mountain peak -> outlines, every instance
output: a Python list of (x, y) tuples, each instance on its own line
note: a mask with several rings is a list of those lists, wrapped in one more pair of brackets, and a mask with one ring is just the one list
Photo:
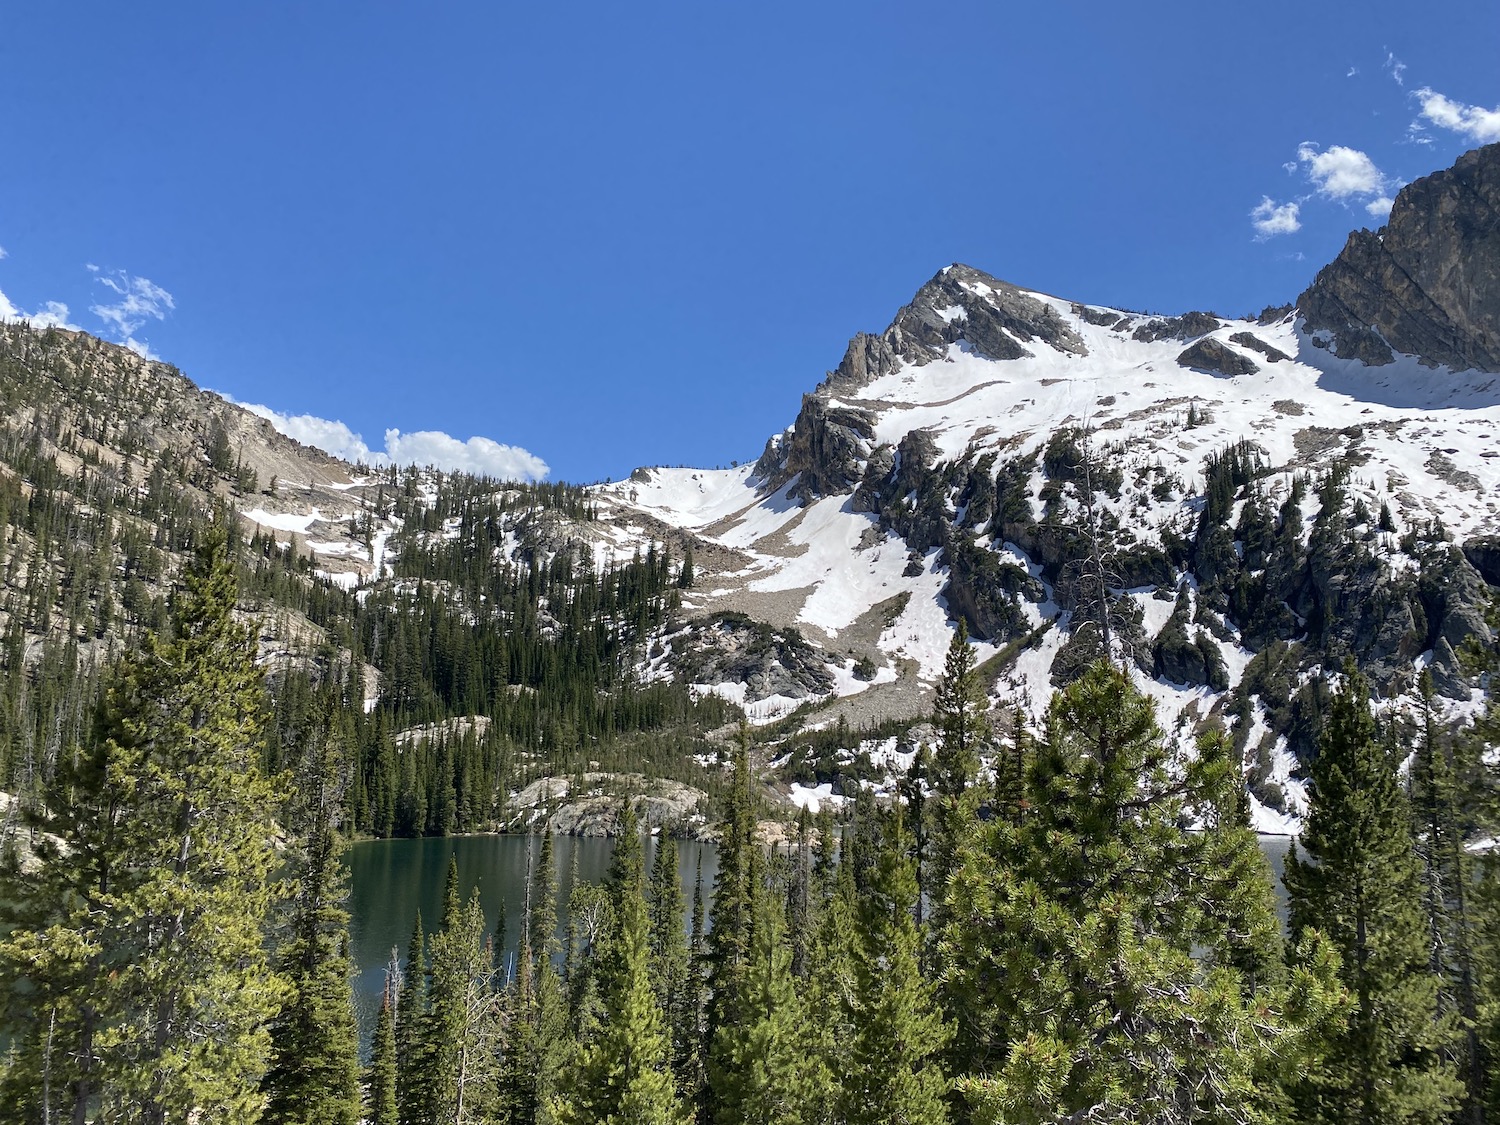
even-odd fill
[(1418, 356), (1427, 364), (1500, 373), (1500, 143), (1467, 152), (1453, 166), (1414, 181), (1398, 192), (1387, 224), (1376, 233), (1366, 229), (1353, 232), (1338, 257), (1323, 269), (1297, 302), (1308, 330), (1327, 343), (1337, 356), (1379, 366), (1392, 363), (1395, 351)]
[(857, 334), (851, 341), (842, 361), (828, 376), (825, 387), (843, 392), (858, 388), (894, 369), (902, 361), (919, 367), (944, 357), (949, 347), (958, 343), (987, 358), (1002, 360), (1030, 357), (1038, 344), (1066, 354), (1087, 355), (1087, 345), (1053, 306), (1033, 293), (967, 265), (955, 263), (943, 268), (922, 286), (881, 335)]

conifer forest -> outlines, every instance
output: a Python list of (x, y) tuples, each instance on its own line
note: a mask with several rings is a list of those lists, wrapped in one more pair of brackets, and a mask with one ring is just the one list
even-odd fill
[[(1482, 1122), (1500, 1111), (1492, 1068), (1500, 1037), (1500, 870), (1466, 845), (1491, 823), (1494, 779), (1480, 752), (1494, 721), (1489, 712), (1461, 738), (1436, 725), (1382, 730), (1371, 716), (1367, 684), (1351, 665), (1335, 678), (1313, 775), (1315, 803), (1286, 875), (1291, 922), (1284, 932), (1226, 738), (1207, 735), (1188, 764), (1171, 757), (1151, 705), (1111, 663), (1097, 662), (1054, 698), (1040, 727), (997, 736), (965, 635), (956, 634), (934, 702), (934, 744), (915, 761), (901, 801), (857, 800), (845, 817), (802, 814), (787, 844), (758, 844), (750, 736), (743, 730), (724, 772), (718, 878), (684, 903), (674, 848), (649, 848), (627, 806), (607, 880), (559, 902), (550, 835), (543, 839), (520, 934), (505, 935), (451, 876), (440, 916), (421, 920), (389, 970), (377, 1024), (362, 1058), (351, 1005), (343, 844), (361, 829), (463, 825), (467, 788), (441, 795), (417, 818), (370, 754), (337, 680), (272, 697), (245, 624), (231, 536), (200, 526), (193, 560), (142, 641), (103, 670), (88, 714), (37, 772), (5, 865), (0, 968), (7, 1039), (0, 1116), (6, 1122), (526, 1123), (1355, 1122)], [(647, 613), (667, 571), (645, 562), (592, 596)], [(681, 702), (640, 700), (624, 715), (569, 708), (573, 720), (628, 730)]]

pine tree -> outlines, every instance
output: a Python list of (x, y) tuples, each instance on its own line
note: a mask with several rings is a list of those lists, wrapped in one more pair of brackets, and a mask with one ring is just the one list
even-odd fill
[(926, 886), (924, 881), (929, 873), (927, 787), (932, 768), (931, 750), (925, 741), (920, 743), (900, 784), (899, 796), (906, 806), (906, 817), (912, 839), (912, 856), (918, 889), (918, 924), (925, 920), (926, 902)]
[(816, 924), (812, 886), (811, 813), (804, 805), (799, 811), (795, 847), (791, 857), (787, 894), (787, 913), (792, 960), (792, 974), (799, 980), (806, 980), (809, 966), (810, 949)]
[(719, 1027), (737, 1022), (736, 1001), (741, 994), (738, 982), (748, 961), (752, 923), (753, 884), (750, 871), (754, 855), (747, 730), (742, 728), (733, 756), (731, 781), (721, 838), (710, 925), (707, 936), (708, 997), (705, 1032), (711, 1046)]
[(680, 1125), (687, 1117), (676, 1095), (670, 1068), (670, 1039), (653, 991), (649, 966), (649, 923), (636, 823), (627, 805), (609, 881), (618, 921), (605, 952), (600, 989), (604, 1005), (604, 1022), (595, 1038), (584, 1046), (553, 1108), (561, 1125), (604, 1125), (607, 1121), (638, 1125)]
[(430, 1122), (431, 1070), (424, 1034), (427, 993), (427, 945), (421, 915), (418, 911), (409, 945), (395, 1014), (396, 1086), (400, 1125), (426, 1125)]
[(537, 971), (532, 1023), (532, 1046), (529, 1058), (529, 1087), (538, 1125), (549, 1125), (557, 1119), (551, 1105), (562, 1084), (566, 1066), (574, 1053), (574, 1044), (568, 1033), (568, 1016), (562, 982), (551, 962), (543, 962)]
[[(1466, 646), (1463, 657), (1475, 670), (1487, 673), (1488, 700), (1484, 711), (1466, 731), (1447, 741), (1448, 764), (1454, 792), (1461, 802), (1465, 852), (1471, 856), (1472, 874), (1467, 901), (1450, 898), (1450, 917), (1459, 934), (1467, 934), (1468, 952), (1473, 964), (1473, 989), (1476, 1013), (1473, 1023), (1465, 1028), (1471, 1049), (1467, 1062), (1469, 1094), (1463, 1118), (1472, 1125), (1500, 1121), (1500, 973), (1500, 845), (1500, 759), (1492, 750), (1500, 741), (1500, 653), (1475, 644)], [(1493, 631), (1500, 631), (1500, 601), (1491, 601), (1486, 617)], [(1414, 781), (1422, 766), (1413, 761)]]
[(272, 1063), (263, 1084), (268, 1096), (265, 1121), (291, 1125), (356, 1125), (360, 1111), (357, 1036), (352, 1003), (346, 880), (339, 856), (343, 845), (338, 833), (349, 761), (342, 732), (328, 730), (325, 718), (319, 714), (304, 741), (303, 759), (297, 770), (287, 825), (299, 842), (293, 863), (297, 874), (290, 938), (278, 961), (291, 986), (292, 996), (272, 1026)]
[(994, 814), (1011, 823), (1017, 823), (1024, 814), (1026, 797), (1025, 790), (1026, 771), (1034, 751), (1033, 738), (1026, 725), (1025, 716), (1021, 708), (1017, 706), (1012, 712), (1010, 740), (997, 747), (994, 764)]
[[(234, 618), (236, 587), (226, 534), (209, 533), (174, 602), (171, 634), (147, 634), (141, 653), (121, 661), (107, 695), (99, 738), (60, 774), (71, 791), (54, 793), (37, 825), (61, 841), (62, 847), (44, 846), (35, 875), (11, 871), (0, 891), (13, 922), (0, 948), (0, 973), (11, 987), (4, 1019), (15, 1040), (5, 1079), (10, 1103), (40, 1118), (106, 1113), (153, 1125), (201, 1110), (248, 1122), (258, 1120), (264, 1103), (259, 1085), (271, 1047), (267, 1028), (285, 996), (287, 986), (267, 961), (263, 933), (270, 906), (277, 790), (258, 769), (266, 701), (252, 634)], [(14, 1006), (22, 995), (29, 1015)]]
[(430, 1068), (429, 1109), (432, 1119), (445, 1125), (475, 1125), (485, 1119), (495, 1103), (496, 1064), (499, 1045), (499, 1001), (494, 986), (493, 949), (485, 939), (484, 916), (477, 888), (464, 905), (459, 906), (456, 865), (451, 868), (443, 925), (430, 941), (430, 981), (428, 1007), (422, 1034), (425, 1041), (424, 1054)]
[(427, 938), (427, 970), (425, 1010), (419, 1034), (426, 1073), (425, 1115), (435, 1122), (444, 1123), (450, 1119), (457, 1100), (457, 1059), (465, 1016), (463, 997), (466, 948), (459, 932), (463, 924), (459, 877), (456, 856), (451, 856), (446, 875), (440, 924)]
[(538, 859), (531, 873), (528, 913), (528, 945), (534, 958), (550, 960), (557, 952), (556, 930), (558, 913), (557, 902), (557, 881), (554, 866), (554, 841), (550, 824), (543, 834)]
[(689, 1009), (693, 1003), (689, 977), (691, 970), (687, 940), (683, 925), (684, 907), (679, 871), (677, 846), (665, 837), (657, 839), (649, 886), (651, 974), (658, 1003), (666, 1018), (672, 1043), (672, 1070), (677, 1077), (679, 1093), (686, 1095), (692, 1093), (692, 1061), (697, 1035), (697, 1012)]
[[(1154, 720), (1153, 708), (1123, 673), (1100, 661), (1051, 701), (1043, 740), (1027, 769), (1025, 813), (1016, 822), (995, 818), (966, 840), (949, 891), (949, 920), (939, 944), (944, 1002), (958, 1021), (952, 1062), (974, 1122), (1038, 1123), (1062, 1121), (1245, 1122), (1264, 1120), (1276, 1110), (1279, 1078), (1304, 1063), (1338, 998), (1328, 958), (1315, 944), (1283, 988), (1245, 979), (1223, 941), (1228, 928), (1251, 930), (1254, 911), (1214, 900), (1224, 890), (1207, 867), (1226, 858), (1232, 838), (1185, 831), (1193, 811), (1216, 819), (1230, 805), (1223, 762), (1212, 752), (1179, 762)], [(1242, 869), (1263, 902), (1269, 873), (1263, 864)]]
[(918, 886), (899, 804), (887, 818), (880, 849), (874, 893), (862, 898), (858, 914), (858, 956), (855, 961), (855, 986), (846, 1020), (856, 1029), (845, 1068), (838, 1076), (841, 1088), (842, 1120), (852, 1125), (882, 1125), (889, 1121), (913, 1125), (945, 1125), (948, 1119), (945, 1097), (948, 1085), (939, 1059), (952, 1034), (938, 1012), (932, 984), (923, 979), (920, 966), (921, 938), (915, 919)]
[(977, 776), (983, 751), (987, 748), (992, 734), (988, 718), (988, 701), (977, 671), (976, 661), (965, 623), (961, 618), (949, 645), (943, 674), (935, 690), (934, 721), (940, 735), (932, 767), (933, 788), (949, 799), (961, 795)]
[(370, 1065), (366, 1077), (365, 1119), (371, 1125), (398, 1125), (396, 1048), (394, 1015), (395, 993), (394, 980), (388, 976), (372, 1041)]
[(1492, 847), (1480, 857), (1474, 897), (1475, 945), (1478, 985), (1478, 1007), (1477, 1034), (1486, 1081), (1480, 1084), (1482, 1100), (1477, 1103), (1479, 1112), (1471, 1112), (1468, 1119), (1482, 1125), (1484, 1120), (1500, 1121), (1500, 1084), (1493, 1077), (1500, 1062), (1500, 850)]
[(943, 676), (936, 687), (933, 720), (939, 735), (930, 768), (931, 797), (924, 806), (925, 849), (931, 857), (931, 870), (922, 883), (933, 902), (934, 926), (943, 925), (944, 888), (957, 865), (957, 853), (962, 836), (976, 816), (977, 798), (969, 789), (977, 778), (983, 755), (994, 738), (988, 715), (988, 699), (977, 672), (975, 658), (965, 623), (961, 618), (948, 649)]
[[(569, 1019), (564, 989), (552, 957), (533, 957), (529, 934), (536, 934), (552, 946), (556, 946), (557, 910), (555, 891), (536, 890), (536, 883), (550, 867), (533, 870), (533, 890), (528, 898), (515, 977), (509, 984), (504, 1021), (504, 1046), (496, 1117), (505, 1125), (550, 1125), (555, 1120), (554, 1105), (564, 1067), (574, 1051), (568, 1032)], [(546, 882), (551, 886), (553, 876), (547, 875)]]
[(1465, 1118), (1472, 1122), (1482, 1121), (1488, 1070), (1487, 1054), (1480, 1034), (1478, 945), (1480, 938), (1474, 900), (1476, 868), (1467, 846), (1467, 829), (1477, 820), (1474, 791), (1483, 792), (1483, 765), (1473, 737), (1444, 738), (1439, 730), (1430, 675), (1424, 671), (1419, 683), (1422, 701), (1408, 781), (1417, 856), (1420, 860), (1430, 969), (1441, 981), (1440, 1004), (1459, 1018), (1462, 1036), (1456, 1051), (1460, 1076), (1465, 1084)]
[(1316, 929), (1331, 942), (1341, 958), (1341, 976), (1354, 1001), (1345, 1026), (1320, 1066), (1296, 1090), (1300, 1116), (1309, 1121), (1372, 1123), (1439, 1122), (1453, 1111), (1462, 1092), (1449, 1055), (1454, 1043), (1453, 1021), (1439, 1013), (1439, 978), (1432, 972), (1427, 931), (1423, 920), (1421, 868), (1411, 844), (1409, 807), (1400, 787), (1395, 756), (1377, 739), (1366, 683), (1350, 663), (1345, 666), (1345, 684), (1334, 696), (1311, 772), (1310, 810), (1299, 842), (1306, 860), (1294, 850), (1287, 863), (1285, 880), (1290, 897), (1290, 922), (1294, 938)]
[(1206, 962), (1226, 965), (1241, 975), (1247, 997), (1263, 987), (1284, 985), (1286, 955), (1273, 885), (1267, 873), (1267, 860), (1251, 827), (1249, 801), (1227, 737), (1220, 731), (1210, 731), (1198, 740), (1192, 778), (1197, 790), (1184, 805), (1202, 829), (1193, 840), (1200, 854), (1191, 857), (1203, 880), (1199, 901), (1201, 929), (1197, 941)]
[[(810, 1121), (820, 1122), (840, 1121), (840, 1077), (847, 1070), (849, 1045), (859, 1033), (852, 1016), (858, 1010), (859, 900), (849, 855), (853, 842), (845, 846), (842, 862), (835, 862), (830, 854), (822, 880), (829, 886), (819, 914), (819, 927), (810, 955), (805, 1037), (809, 1059)], [(832, 830), (822, 839), (831, 841)]]
[(817, 911), (821, 917), (823, 910), (832, 899), (837, 879), (839, 852), (839, 834), (834, 821), (831, 803), (823, 801), (817, 814), (816, 829), (817, 843), (814, 851), (812, 887)]
[(537, 1119), (537, 1104), (532, 1096), (534, 1026), (532, 964), (523, 928), (520, 947), (515, 962), (515, 970), (506, 983), (502, 1016), (502, 1043), (496, 1111), (496, 1118), (500, 1125), (532, 1125)]
[(594, 1036), (603, 1019), (601, 981), (617, 919), (612, 895), (601, 885), (576, 881), (571, 887), (568, 902), (570, 939), (566, 979), (571, 1030), (579, 1042), (588, 1041)]
[(702, 1045), (703, 1021), (706, 1004), (706, 942), (705, 937), (706, 913), (702, 867), (702, 850), (697, 854), (688, 949), (688, 974), (679, 1018), (681, 1032), (688, 1044), (689, 1051), (679, 1072), (679, 1087), (688, 1105), (700, 1104), (705, 1095), (706, 1075), (706, 1052)]
[(795, 991), (781, 908), (764, 887), (757, 887), (753, 897), (754, 934), (748, 963), (737, 983), (740, 993), (735, 999), (736, 1022), (719, 1027), (712, 1050), (709, 1078), (715, 1107), (714, 1125), (802, 1125), (816, 1120), (816, 1081), (811, 1069), (818, 1059), (807, 1050), (806, 1015)]

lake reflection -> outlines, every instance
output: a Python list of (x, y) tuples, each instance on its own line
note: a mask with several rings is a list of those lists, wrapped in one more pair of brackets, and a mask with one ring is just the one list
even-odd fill
[[(462, 899), (477, 885), (491, 933), (503, 907), (505, 922), (505, 954), (514, 954), (518, 941), (528, 871), (540, 849), (540, 838), (523, 836), (473, 836), (459, 837), (364, 841), (351, 845), (346, 857), (350, 869), (352, 957), (355, 969), (355, 999), (364, 1039), (371, 1033), (393, 948), (404, 958), (418, 909), (429, 932), (438, 922), (450, 858), (457, 857)], [(580, 880), (599, 881), (607, 870), (614, 843), (609, 839), (560, 837), (554, 841), (560, 912), (565, 917), (574, 854)], [(701, 856), (705, 895), (710, 894), (718, 863), (714, 845), (676, 840), (685, 904), (691, 906), (696, 867)], [(1259, 842), (1275, 873), (1279, 913), (1285, 918), (1286, 898), (1281, 879), (1291, 838), (1262, 836)], [(657, 841), (647, 841), (646, 861), (649, 869)]]
[[(461, 898), (465, 901), (477, 885), (491, 934), (503, 908), (506, 940), (503, 953), (513, 954), (518, 943), (528, 872), (540, 850), (541, 838), (525, 836), (473, 836), (365, 841), (353, 844), (345, 855), (350, 871), (351, 952), (355, 970), (355, 1000), (364, 1037), (371, 1034), (393, 948), (404, 959), (419, 908), (428, 933), (439, 923), (450, 858), (457, 858)], [(575, 853), (579, 879), (592, 882), (604, 878), (614, 844), (608, 839), (557, 837), (554, 842), (560, 913), (564, 916), (571, 887), (570, 874)], [(711, 891), (718, 860), (714, 846), (688, 841), (676, 841), (685, 902), (690, 909), (698, 860), (702, 857), (705, 894)], [(656, 841), (647, 841), (646, 856), (647, 869), (654, 860)]]
[(1285, 863), (1293, 838), (1285, 836), (1259, 836), (1260, 848), (1266, 856), (1274, 872), (1278, 914), (1285, 924), (1287, 911), (1287, 896), (1283, 881)]

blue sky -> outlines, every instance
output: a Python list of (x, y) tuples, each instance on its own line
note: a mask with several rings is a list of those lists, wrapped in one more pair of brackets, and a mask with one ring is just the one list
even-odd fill
[(754, 458), (860, 330), (879, 331), (925, 279), (952, 260), (1073, 299), (1146, 310), (1241, 313), (1292, 300), (1356, 226), (1379, 226), (1381, 198), (1500, 132), (1500, 5), (1433, 2), (1201, 4), (814, 3), (334, 4), (29, 4), (8, 12), (0, 45), (0, 315), (53, 318), (150, 350), (206, 386), (307, 420), (288, 426), (336, 447), (358, 432), (372, 453), (417, 458), (575, 481), (619, 477), (640, 463), (709, 465)]

